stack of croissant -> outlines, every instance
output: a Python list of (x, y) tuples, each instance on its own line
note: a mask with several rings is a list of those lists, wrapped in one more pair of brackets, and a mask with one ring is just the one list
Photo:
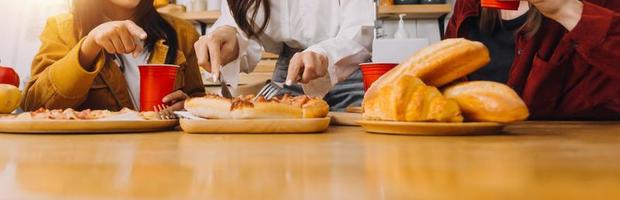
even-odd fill
[[(527, 119), (529, 112), (526, 105), (513, 89), (504, 84), (487, 81), (479, 81), (452, 83), (462, 78), (488, 64), (490, 60), (489, 51), (482, 43), (461, 39), (447, 39), (421, 50), (404, 62), (377, 80), (368, 90), (365, 96), (363, 107), (365, 120), (371, 120), (417, 122), (460, 122), (464, 121), (508, 123)], [(439, 88), (443, 88), (440, 92)]]

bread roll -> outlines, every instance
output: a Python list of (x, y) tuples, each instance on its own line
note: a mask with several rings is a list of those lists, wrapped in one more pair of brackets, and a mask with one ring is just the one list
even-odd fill
[(433, 122), (460, 122), (463, 120), (457, 103), (444, 97), (435, 87), (427, 86), (418, 78), (411, 75), (402, 75), (393, 80), (388, 84), (375, 84), (370, 88), (374, 89), (366, 93), (363, 105), (364, 111), (363, 118), (369, 120), (401, 121), (412, 122), (422, 121)]
[(214, 95), (210, 95), (205, 97), (194, 98), (186, 102), (186, 109), (191, 113), (202, 118), (219, 119), (284, 119), (307, 118), (321, 118), (326, 117), (329, 111), (329, 105), (322, 99), (303, 96), (292, 97), (287, 95), (267, 100), (261, 97), (254, 101), (252, 96), (243, 96), (232, 99), (228, 99)]
[(486, 65), (490, 62), (490, 57), (488, 49), (482, 43), (471, 41), (464, 39), (446, 39), (423, 49), (417, 52), (411, 57), (387, 73), (372, 85), (388, 84), (398, 76), (405, 74), (412, 75), (419, 78), (428, 85), (438, 87), (445, 85), (465, 76), (477, 70)]
[(497, 122), (506, 123), (524, 120), (528, 118), (529, 112), (526, 105), (514, 90), (504, 84), (488, 81), (475, 81), (456, 84), (445, 89), (443, 93), (445, 97), (456, 100), (461, 109), (467, 121)]
[(231, 114), (231, 110), (232, 100), (215, 95), (209, 94), (204, 97), (194, 98), (190, 99), (185, 102), (185, 109), (192, 114), (199, 117), (210, 119), (228, 119), (232, 118)]
[(302, 118), (303, 112), (301, 107), (294, 106), (289, 104), (284, 104), (277, 101), (271, 101), (249, 102), (250, 101), (234, 102), (232, 110), (232, 115), (234, 119), (289, 119)]

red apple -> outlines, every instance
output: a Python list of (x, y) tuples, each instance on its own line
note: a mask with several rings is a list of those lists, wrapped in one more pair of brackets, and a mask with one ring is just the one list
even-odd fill
[(0, 66), (0, 83), (14, 85), (15, 87), (19, 87), (20, 83), (19, 77), (18, 75), (13, 68), (2, 66)]

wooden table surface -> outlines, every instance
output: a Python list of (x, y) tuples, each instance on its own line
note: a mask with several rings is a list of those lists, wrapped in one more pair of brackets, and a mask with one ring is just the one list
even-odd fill
[(333, 127), (325, 134), (251, 135), (194, 135), (177, 132), (167, 132), (140, 134), (76, 135), (32, 135), (0, 134), (0, 199), (534, 199), (620, 199), (620, 126), (618, 122), (596, 123), (568, 122), (528, 122), (509, 126), (503, 135), (467, 137), (418, 137), (368, 134), (358, 127)]

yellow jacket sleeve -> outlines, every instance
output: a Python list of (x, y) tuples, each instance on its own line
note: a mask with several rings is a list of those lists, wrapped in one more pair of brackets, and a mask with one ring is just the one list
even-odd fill
[(58, 20), (55, 16), (48, 20), (45, 28), (40, 37), (42, 44), (32, 64), (31, 81), (27, 84), (21, 107), (26, 111), (31, 111), (42, 107), (50, 109), (70, 108), (74, 108), (80, 105), (86, 98), (93, 81), (104, 66), (105, 60), (101, 54), (93, 66), (94, 71), (87, 71), (79, 64), (79, 55), (81, 46), (84, 40), (74, 41), (72, 24), (62, 23), (67, 21)]

